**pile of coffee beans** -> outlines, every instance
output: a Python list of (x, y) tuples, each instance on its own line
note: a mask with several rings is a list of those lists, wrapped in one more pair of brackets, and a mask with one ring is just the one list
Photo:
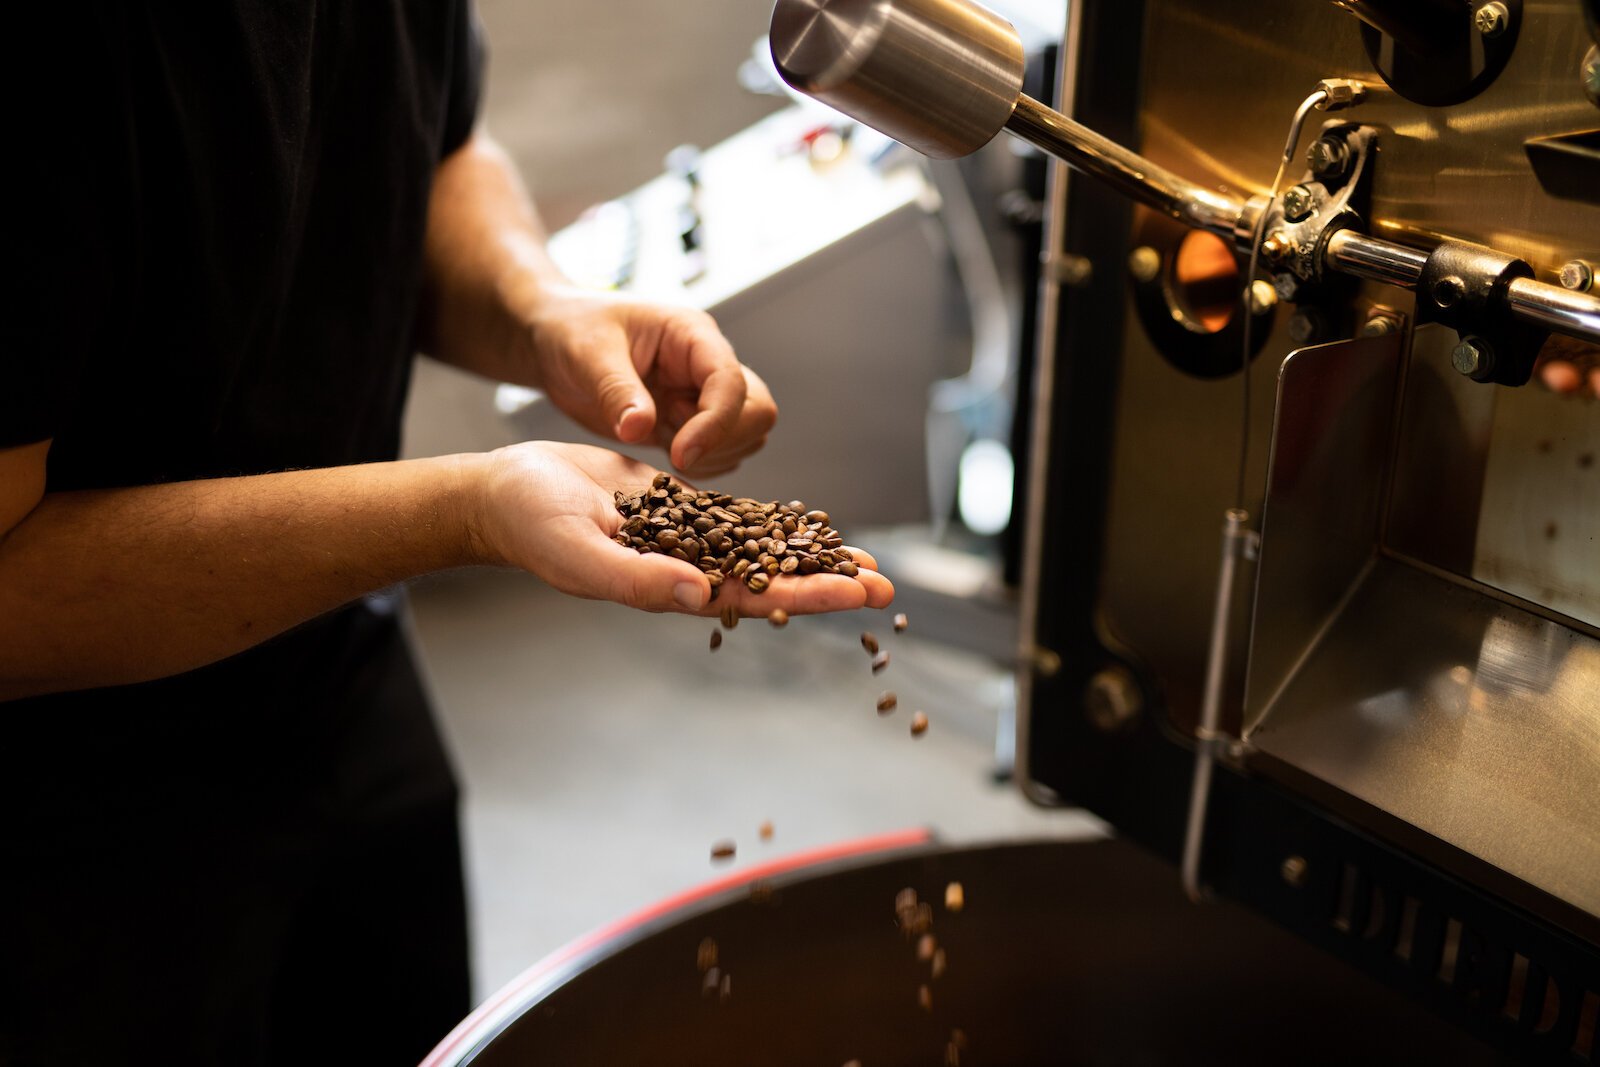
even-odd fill
[(838, 574), (854, 578), (859, 572), (855, 561), (824, 510), (808, 510), (802, 502), (763, 502), (713, 491), (687, 489), (663, 472), (656, 475), (648, 489), (632, 493), (615, 492), (614, 500), (624, 522), (614, 541), (643, 553), (663, 553), (696, 565), (710, 580), (714, 599), (725, 580), (740, 581), (753, 593), (761, 594), (778, 575)]

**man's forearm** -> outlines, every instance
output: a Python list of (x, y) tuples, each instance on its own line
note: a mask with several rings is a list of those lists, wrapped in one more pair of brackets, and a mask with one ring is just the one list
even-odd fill
[(431, 459), (112, 490), (49, 494), (0, 543), (0, 700), (53, 691), (136, 682), (169, 675), (220, 660), (373, 590), (428, 571), (485, 561), (473, 531), (473, 457)]
[(420, 319), (419, 348), (440, 359), (499, 380), (520, 379), (528, 374), (526, 322), (549, 286), (566, 283), (544, 249), (545, 231), (509, 156), (488, 137), (479, 133), (438, 166), (430, 201), (426, 245), (426, 282)]

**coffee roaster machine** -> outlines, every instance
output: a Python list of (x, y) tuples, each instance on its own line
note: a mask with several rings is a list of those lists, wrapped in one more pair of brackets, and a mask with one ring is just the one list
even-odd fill
[(1021, 95), (1014, 36), (1000, 19), (962, 0), (779, 0), (773, 54), (791, 83), (934, 157), (962, 156), (1004, 129), (1066, 163), (1053, 177), (1041, 274), (1041, 329), (1026, 577), (1026, 780), (1037, 799), (1082, 804), (1176, 863), (1189, 895), (1239, 901), (1521, 1057), (1600, 1063), (1600, 407), (1592, 390), (1600, 314), (1600, 4), (1358, 0), (1086, 0), (1071, 9), (1057, 107)]
[[(935, 158), (962, 157), (1006, 130), (1056, 159), (1046, 196), (1025, 506), (1021, 777), (1034, 800), (1085, 806), (1113, 824), (1123, 841), (947, 851), (924, 841), (879, 842), (749, 873), (628, 921), (534, 970), (476, 1012), (427, 1063), (596, 1062), (721, 1063), (965, 1063), (1298, 1062), (1600, 1063), (1600, 285), (1600, 0), (1076, 0), (1069, 10), (1054, 101), (1022, 94), (1022, 50), (1009, 24), (967, 0), (777, 0), (770, 39), (777, 68), (792, 85)], [(888, 922), (893, 886), (939, 887), (950, 879), (985, 906), (935, 927), (953, 961), (929, 1008), (910, 993), (926, 976)], [(686, 970), (706, 935), (741, 953), (721, 961), (741, 977), (730, 1000)]]

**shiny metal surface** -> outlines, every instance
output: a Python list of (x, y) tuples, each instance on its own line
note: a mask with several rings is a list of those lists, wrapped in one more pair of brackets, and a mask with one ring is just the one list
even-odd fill
[(1005, 128), (1030, 144), (1107, 183), (1137, 201), (1191, 225), (1230, 238), (1235, 237), (1245, 205), (1243, 200), (1227, 193), (1206, 188), (1161, 167), (1126, 148), (1026, 96), (1021, 96)]
[(1283, 688), (1376, 557), (1392, 426), (1405, 344), (1400, 334), (1320, 345), (1291, 353), (1281, 364), (1262, 525), (1244, 712), (1245, 732), (1273, 710)]
[(1600, 640), (1394, 560), (1380, 559), (1278, 700), (1278, 709), (1249, 736), (1256, 748), (1594, 915), (1600, 915), (1600, 694)]
[(788, 84), (934, 158), (953, 158), (969, 154), (989, 142), (1009, 118), (1023, 85), (1023, 47), (1014, 28), (999, 16), (965, 0), (778, 0), (773, 13), (769, 42), (776, 67)]
[[(1431, 326), (1415, 331), (1388, 471), (1381, 524), (1385, 548), (1359, 583), (1344, 575), (1349, 601), (1328, 601), (1340, 580), (1305, 570), (1307, 602), (1271, 608), (1272, 597), (1297, 591), (1273, 580), (1273, 517), (1269, 510), (1263, 550), (1262, 611), (1294, 611), (1302, 635), (1251, 670), (1286, 678), (1265, 719), (1253, 674), (1251, 740), (1325, 784), (1326, 795), (1353, 795), (1599, 915), (1599, 848), (1600, 655), (1568, 592), (1583, 586), (1542, 540), (1547, 523), (1582, 531), (1589, 506), (1571, 487), (1539, 489), (1533, 505), (1501, 491), (1539, 485), (1549, 457), (1529, 456), (1501, 410), (1507, 390), (1463, 380), (1448, 365), (1456, 334)], [(1356, 311), (1382, 303), (1415, 318), (1411, 295), (1426, 249), (1447, 235), (1526, 258), (1549, 289), (1515, 288), (1523, 313), (1589, 325), (1553, 291), (1560, 267), (1571, 260), (1600, 261), (1600, 207), (1547, 194), (1527, 161), (1523, 141), (1594, 127), (1600, 117), (1572, 76), (1590, 42), (1578, 4), (1529, 3), (1507, 68), (1484, 92), (1457, 106), (1425, 108), (1381, 89), (1348, 117), (1381, 129), (1370, 204), (1371, 234), (1336, 236), (1329, 254), (1364, 281), (1348, 298)], [(1244, 500), (1233, 496), (1242, 400), (1238, 375), (1207, 381), (1181, 373), (1158, 352), (1130, 300), (1124, 333), (1100, 606), (1102, 624), (1158, 678), (1176, 726), (1192, 731), (1198, 719), (1214, 585), (1216, 516), (1228, 506), (1263, 507), (1277, 372), (1294, 345), (1283, 313), (1251, 370), (1250, 451)], [(1149, 0), (1142, 70), (1142, 155), (1203, 185), (1259, 195), (1274, 169), (1289, 116), (1310, 86), (1326, 76), (1374, 79), (1358, 23), (1329, 4), (1284, 5), (1268, 0)], [(1551, 427), (1600, 422), (1594, 401), (1545, 393), (1534, 383), (1517, 392)], [(1551, 664), (1541, 649), (1567, 649), (1543, 683), (1506, 688), (1511, 663)], [(1560, 476), (1600, 478), (1600, 467), (1579, 468), (1575, 448)], [(1334, 500), (1321, 503), (1333, 531), (1349, 529)], [(1520, 560), (1539, 574), (1520, 583), (1505, 567)], [(1138, 222), (1130, 244), (1152, 243), (1153, 228)], [(1320, 414), (1325, 437), (1342, 417), (1331, 406)], [(1515, 606), (1475, 578), (1530, 601)], [(1231, 669), (1242, 676), (1246, 657), (1240, 647)]]
[(1600, 297), (1569, 290), (1560, 286), (1541, 283), (1528, 279), (1513, 279), (1508, 286), (1507, 303), (1518, 318), (1567, 335), (1600, 342)]

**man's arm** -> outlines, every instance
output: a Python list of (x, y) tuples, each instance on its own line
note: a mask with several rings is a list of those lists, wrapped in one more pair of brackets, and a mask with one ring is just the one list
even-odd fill
[(628, 443), (652, 440), (668, 449), (673, 465), (693, 476), (725, 472), (762, 445), (778, 411), (762, 380), (742, 365), (708, 314), (582, 290), (564, 280), (545, 253), (543, 228), (508, 156), (481, 132), (439, 164), (431, 197), (425, 259), (427, 271), (419, 341), (425, 352), (492, 378), (539, 387), (565, 412), (595, 433)]
[(893, 595), (869, 554), (857, 552), (860, 580), (834, 575), (780, 578), (759, 598), (737, 583), (712, 603), (709, 582), (693, 565), (662, 554), (641, 555), (610, 540), (622, 524), (612, 493), (649, 484), (654, 469), (603, 449), (527, 442), (490, 453), (121, 489), (41, 494), (46, 445), (0, 450), (0, 518), (17, 519), (0, 533), (0, 700), (48, 692), (136, 682), (177, 673), (223, 659), (368, 592), (426, 572), (472, 563), (519, 566), (569, 595), (612, 601), (643, 610), (713, 614), (731, 602), (742, 614), (763, 615), (778, 607), (794, 614), (886, 606)]
[(481, 560), (468, 525), (472, 485), (468, 462), (460, 457), (108, 490), (42, 494), (47, 444), (0, 450), (0, 667), (0, 700), (50, 691), (143, 681), (197, 667), (230, 656), (367, 592), (424, 572)]

